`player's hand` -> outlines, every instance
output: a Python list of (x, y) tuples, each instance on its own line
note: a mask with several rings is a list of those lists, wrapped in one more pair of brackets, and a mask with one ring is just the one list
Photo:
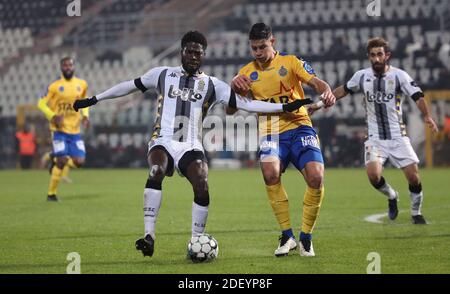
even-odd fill
[(243, 96), (246, 96), (251, 87), (252, 80), (248, 77), (244, 75), (236, 75), (231, 82), (231, 86), (234, 91), (239, 94)]
[(297, 110), (301, 107), (305, 105), (313, 103), (312, 102), (312, 100), (308, 98), (304, 99), (297, 99), (292, 102), (283, 105), (283, 111), (286, 112), (292, 112)]
[(51, 120), (51, 122), (55, 125), (57, 129), (60, 129), (62, 127), (63, 121), (63, 116), (61, 115), (55, 115)]
[(433, 133), (437, 133), (438, 132), (438, 128), (436, 124), (431, 116), (426, 116), (424, 119), (425, 123), (426, 123)]
[(84, 116), (83, 116), (82, 120), (82, 124), (84, 128), (85, 129), (89, 129), (90, 125), (90, 121), (88, 117)]
[(312, 104), (307, 107), (308, 113), (310, 116), (316, 112), (317, 110), (321, 109), (324, 105), (325, 104), (321, 101), (320, 101), (318, 102), (317, 102), (313, 104)]
[(85, 99), (80, 100), (76, 100), (73, 105), (73, 109), (76, 111), (78, 111), (78, 109), (85, 108), (96, 104), (98, 101), (96, 97), (97, 96), (93, 96), (93, 97)]
[(321, 94), (321, 98), (324, 104), (325, 108), (326, 108), (330, 107), (334, 105), (336, 101), (336, 98), (333, 93), (331, 89), (329, 87), (326, 91)]

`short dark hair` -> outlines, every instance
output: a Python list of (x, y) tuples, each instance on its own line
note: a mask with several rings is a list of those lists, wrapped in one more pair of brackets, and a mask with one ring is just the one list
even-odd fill
[(197, 31), (189, 31), (182, 37), (181, 44), (181, 48), (184, 49), (187, 44), (187, 43), (192, 42), (201, 44), (203, 46), (203, 50), (206, 50), (207, 46), (207, 41), (205, 36), (201, 33)]
[(263, 39), (265, 40), (269, 39), (272, 35), (272, 28), (264, 23), (257, 23), (253, 25), (249, 33), (249, 39), (252, 40), (259, 40)]
[(60, 65), (62, 65), (65, 61), (70, 60), (74, 61), (73, 60), (73, 58), (69, 56), (67, 56), (63, 57), (60, 61)]
[(391, 52), (389, 44), (384, 38), (380, 37), (375, 37), (377, 38), (372, 38), (368, 40), (367, 47), (367, 53), (370, 53), (370, 50), (373, 48), (383, 47), (385, 52), (386, 53)]

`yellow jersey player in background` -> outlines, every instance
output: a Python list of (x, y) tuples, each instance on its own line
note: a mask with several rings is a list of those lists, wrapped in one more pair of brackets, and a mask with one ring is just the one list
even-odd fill
[[(324, 169), (323, 160), (318, 138), (306, 110), (303, 106), (295, 113), (259, 117), (259, 130), (261, 140), (259, 154), (260, 162), (267, 193), (274, 213), (282, 231), (279, 245), (275, 252), (275, 256), (284, 256), (298, 246), (291, 227), (287, 194), (281, 183), (281, 175), (291, 162), (300, 171), (306, 181), (307, 187), (304, 194), (302, 223), (299, 236), (300, 256), (315, 256), (312, 244), (312, 233), (324, 195), (323, 181)], [(271, 27), (263, 23), (258, 23), (252, 26), (249, 35), (251, 51), (255, 60), (244, 66), (233, 80), (231, 86), (238, 93), (245, 95), (251, 95), (253, 99), (262, 100), (266, 97), (271, 97), (269, 102), (278, 103), (287, 103), (297, 99), (304, 99), (303, 82), (314, 89), (316, 93), (322, 94), (323, 103), (328, 107), (334, 104), (335, 98), (328, 84), (317, 78), (311, 66), (293, 55), (289, 55), (278, 52), (274, 49), (275, 38), (272, 33)]]
[(80, 132), (80, 124), (82, 123), (86, 129), (89, 127), (88, 108), (84, 109), (81, 114), (75, 111), (72, 106), (75, 100), (86, 97), (88, 87), (87, 82), (74, 76), (75, 69), (74, 60), (70, 57), (64, 57), (60, 63), (62, 75), (61, 78), (50, 84), (47, 90), (47, 94), (39, 100), (38, 107), (43, 112), (50, 123), (50, 129), (52, 133), (53, 147), (52, 155), (55, 157), (55, 163), (51, 169), (51, 175), (48, 192), (47, 201), (59, 201), (56, 195), (58, 185), (62, 176), (63, 170), (66, 165), (72, 168), (81, 167), (85, 161), (85, 147)]

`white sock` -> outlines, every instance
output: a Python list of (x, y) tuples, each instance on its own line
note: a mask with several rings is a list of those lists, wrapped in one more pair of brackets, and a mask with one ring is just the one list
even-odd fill
[(201, 206), (193, 202), (192, 207), (192, 236), (197, 236), (205, 232), (206, 223), (208, 215), (208, 206)]
[(414, 193), (410, 192), (411, 204), (411, 214), (412, 216), (421, 215), (421, 208), (423, 200), (423, 192), (418, 193)]
[(391, 200), (397, 198), (397, 195), (394, 189), (386, 182), (385, 183), (385, 184), (377, 190), (379, 191), (385, 195)]
[(149, 188), (144, 188), (144, 215), (145, 235), (150, 234), (154, 239), (155, 235), (155, 225), (161, 203), (162, 195), (162, 191)]

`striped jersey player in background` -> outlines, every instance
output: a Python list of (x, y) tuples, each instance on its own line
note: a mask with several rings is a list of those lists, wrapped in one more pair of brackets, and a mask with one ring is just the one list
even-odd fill
[[(324, 173), (324, 165), (318, 137), (313, 127), (306, 109), (300, 108), (297, 112), (267, 117), (259, 116), (259, 129), (261, 140), (259, 154), (261, 169), (266, 187), (267, 194), (275, 216), (282, 232), (278, 247), (274, 253), (277, 257), (286, 255), (298, 246), (290, 222), (288, 197), (281, 181), (281, 175), (291, 162), (303, 176), (307, 185), (303, 199), (303, 207), (302, 222), (299, 234), (299, 251), (301, 256), (315, 256), (312, 240), (312, 233), (317, 220), (324, 195), (323, 177)], [(293, 101), (304, 98), (303, 84), (307, 84), (318, 94), (322, 94), (325, 105), (330, 106), (334, 104), (335, 98), (328, 84), (316, 76), (312, 67), (306, 62), (292, 55), (276, 51), (274, 47), (275, 38), (269, 25), (262, 23), (252, 25), (249, 35), (249, 40), (252, 54), (255, 59), (243, 67), (233, 80), (231, 85), (234, 90), (243, 95), (249, 95), (256, 100), (265, 100), (269, 96), (272, 103)]]
[[(373, 187), (388, 197), (388, 216), (393, 221), (398, 215), (397, 203), (400, 195), (390, 186), (382, 175), (383, 164), (388, 160), (397, 168), (402, 168), (409, 185), (412, 222), (416, 224), (427, 224), (421, 212), (423, 198), (422, 185), (418, 170), (419, 160), (411, 145), (406, 133), (405, 125), (402, 118), (402, 104), (405, 95), (411, 97), (415, 102), (422, 114), (425, 122), (433, 132), (437, 132), (438, 128), (431, 115), (425, 100), (423, 92), (412, 78), (404, 71), (388, 64), (391, 53), (388, 42), (381, 38), (373, 38), (368, 41), (367, 53), (372, 66), (356, 72), (350, 80), (344, 85), (339, 87), (333, 91), (337, 100), (359, 91), (364, 92), (367, 117), (368, 138), (365, 144), (365, 161), (368, 178)], [(317, 110), (319, 106), (315, 104), (310, 106), (310, 112)]]
[(144, 92), (151, 88), (159, 92), (157, 117), (152, 138), (149, 144), (148, 161), (150, 169), (144, 192), (144, 222), (145, 228), (144, 237), (136, 241), (136, 249), (142, 251), (144, 256), (152, 256), (154, 251), (155, 233), (155, 226), (162, 199), (162, 182), (166, 176), (172, 176), (175, 169), (191, 183), (194, 194), (194, 199), (192, 205), (192, 237), (202, 234), (205, 230), (210, 199), (208, 185), (208, 167), (202, 143), (202, 121), (208, 109), (215, 103), (223, 103), (232, 108), (255, 112), (274, 113), (295, 111), (309, 101), (297, 101), (285, 104), (254, 101), (240, 97), (225, 83), (200, 71), (201, 66), (207, 46), (206, 38), (200, 33), (196, 31), (191, 31), (184, 35), (181, 41), (181, 66), (175, 67), (155, 67), (139, 78), (121, 83), (92, 98), (77, 101), (73, 104), (75, 110), (96, 104), (98, 101), (120, 97), (139, 90)]

